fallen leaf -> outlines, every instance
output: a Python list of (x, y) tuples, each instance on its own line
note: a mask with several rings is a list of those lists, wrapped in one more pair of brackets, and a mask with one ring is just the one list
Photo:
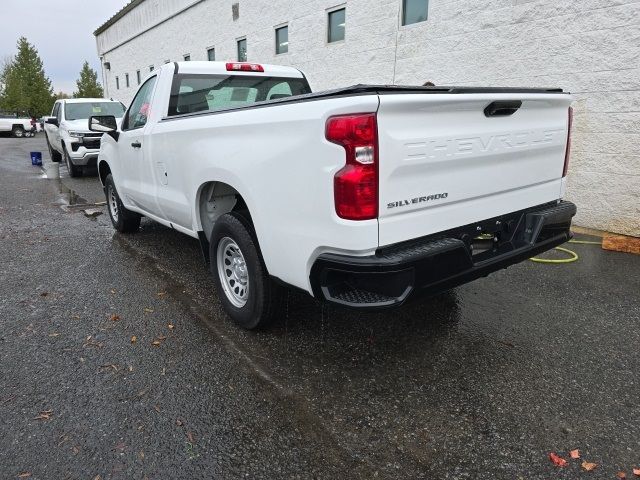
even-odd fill
[(60, 333), (56, 332), (49, 334), (49, 337), (56, 337), (60, 335)]
[(83, 344), (83, 347), (86, 347), (91, 346), (99, 348), (103, 348), (103, 344), (100, 342), (95, 341), (91, 340), (89, 340)]
[(118, 371), (118, 365), (114, 364), (105, 364), (107, 365), (102, 365), (98, 368), (103, 369), (107, 369), (111, 368), (115, 371)]
[(112, 294), (116, 294), (116, 290), (115, 289), (111, 289), (110, 292)]
[(42, 297), (44, 297), (48, 296), (48, 292), (44, 292), (40, 293), (41, 298)]
[(153, 346), (158, 346), (168, 337), (164, 336), (160, 336), (155, 339), (154, 340), (152, 343)]
[(153, 313), (154, 311), (153, 309), (145, 307), (144, 310), (145, 313)]
[(639, 476), (640, 478), (640, 468), (633, 468), (633, 473), (635, 476)]
[(156, 340), (152, 342), (152, 345), (155, 346), (160, 346), (161, 344), (161, 342), (157, 340)]
[(173, 330), (175, 327), (176, 326), (172, 324), (168, 324), (168, 326), (169, 330)]
[(118, 450), (122, 452), (126, 449), (126, 447), (125, 443), (121, 441), (122, 442), (117, 443), (114, 449), (114, 450)]
[(591, 471), (595, 469), (598, 466), (596, 465), (598, 464), (585, 461), (583, 461), (581, 466), (582, 466), (583, 469), (587, 471)]
[(159, 292), (156, 294), (159, 298), (163, 298), (167, 293), (166, 291), (161, 291), (163, 292)]
[(158, 405), (154, 405), (154, 409), (159, 413), (161, 412), (161, 410), (159, 406)]
[(140, 450), (139, 452), (139, 456), (141, 460), (144, 460), (145, 456), (144, 451)]
[(555, 465), (559, 467), (563, 467), (567, 466), (567, 461), (563, 458), (559, 456), (556, 453), (552, 452), (550, 453), (549, 454), (549, 458)]
[(110, 320), (116, 322), (114, 321), (118, 321), (120, 320), (120, 316), (116, 314), (113, 314), (110, 316)]
[(580, 453), (578, 449), (575, 449), (570, 452), (571, 459), (579, 459), (580, 457)]
[(624, 471), (620, 471), (615, 475), (619, 478), (622, 479), (626, 479), (626, 473)]
[(137, 342), (137, 338), (134, 334), (131, 338), (131, 343), (133, 344)]
[(53, 413), (53, 411), (51, 410), (44, 410), (46, 411), (41, 411), (38, 416), (33, 419), (34, 420), (49, 420), (51, 417)]
[(77, 446), (74, 446), (72, 449), (72, 450), (74, 454), (78, 454), (80, 450)]
[(179, 419), (176, 419), (176, 425), (179, 426), (183, 426), (183, 422)]
[(32, 476), (31, 472), (26, 471), (19, 474), (18, 473), (18, 478), (27, 478)]
[(192, 432), (188, 431), (187, 433), (187, 437), (188, 437), (190, 443), (193, 444), (195, 443), (194, 438)]

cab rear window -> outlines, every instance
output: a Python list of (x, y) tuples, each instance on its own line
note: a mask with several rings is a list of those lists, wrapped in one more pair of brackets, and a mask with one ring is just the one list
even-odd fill
[(302, 78), (268, 77), (263, 76), (182, 74), (174, 75), (169, 105), (168, 115), (172, 116), (237, 108), (254, 103), (311, 93), (306, 79)]

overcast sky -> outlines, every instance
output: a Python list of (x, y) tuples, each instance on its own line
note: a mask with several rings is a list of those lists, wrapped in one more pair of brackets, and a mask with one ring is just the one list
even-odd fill
[(75, 90), (75, 83), (84, 60), (88, 61), (101, 77), (93, 32), (120, 9), (130, 0), (0, 0), (0, 62), (7, 56), (16, 54), (16, 42), (20, 36), (25, 36), (37, 49), (44, 64), (45, 72), (52, 82), (55, 92), (62, 90), (70, 95)]

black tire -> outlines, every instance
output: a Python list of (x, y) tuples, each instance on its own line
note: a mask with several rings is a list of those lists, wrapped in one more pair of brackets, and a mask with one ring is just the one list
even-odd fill
[(105, 180), (105, 187), (104, 189), (107, 203), (107, 207), (112, 224), (115, 230), (122, 233), (136, 233), (139, 229), (141, 219), (141, 215), (126, 209), (123, 205), (116, 188), (111, 174), (108, 174)]
[(62, 145), (64, 158), (70, 177), (78, 177), (82, 176), (83, 170), (81, 166), (77, 166), (73, 164), (67, 151), (66, 146)]
[[(272, 280), (269, 276), (263, 261), (251, 223), (243, 216), (237, 212), (232, 212), (222, 216), (215, 221), (210, 239), (210, 268), (220, 299), (226, 312), (240, 327), (251, 330), (264, 328), (268, 326), (279, 312), (283, 296), (283, 288)], [(218, 252), (222, 248), (221, 255), (224, 262), (230, 259), (225, 254), (229, 246), (228, 239), (234, 242), (244, 260), (244, 265), (247, 275), (247, 296), (244, 305), (238, 305), (238, 298), (228, 290), (236, 288), (238, 284), (233, 284), (233, 279), (224, 281), (223, 277), (229, 279), (232, 275), (228, 269), (219, 274), (218, 267)], [(224, 264), (232, 266), (230, 262)]]
[(60, 163), (62, 160), (62, 156), (58, 151), (54, 150), (49, 141), (48, 136), (45, 135), (50, 157), (53, 162)]
[(50, 157), (52, 161), (53, 162), (60, 163), (62, 160), (62, 155), (54, 149), (51, 145), (47, 135), (45, 133), (46, 142)]
[(13, 137), (17, 138), (21, 138), (25, 136), (25, 131), (24, 127), (18, 125), (14, 125), (11, 132)]

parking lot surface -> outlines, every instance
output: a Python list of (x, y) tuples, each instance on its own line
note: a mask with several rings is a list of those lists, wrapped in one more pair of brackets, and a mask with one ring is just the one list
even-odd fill
[[(197, 478), (506, 478), (611, 478), (640, 464), (640, 297), (640, 256), (604, 251), (593, 245), (571, 245), (581, 259), (565, 266), (525, 262), (442, 295), (381, 314), (363, 314), (324, 306), (299, 293), (290, 293), (284, 313), (272, 329), (257, 334), (238, 329), (224, 316), (197, 241), (145, 219), (138, 235), (120, 235), (112, 230), (107, 213), (89, 219), (82, 209), (104, 199), (97, 177), (69, 179), (63, 166), (61, 180), (46, 180), (39, 168), (30, 165), (29, 151), (42, 151), (48, 161), (44, 138), (30, 139), (0, 138), (0, 418), (0, 478), (9, 478)], [(549, 462), (550, 451), (567, 457), (571, 449), (579, 449), (582, 458), (561, 469)], [(581, 470), (582, 459), (599, 464), (595, 473)]]

